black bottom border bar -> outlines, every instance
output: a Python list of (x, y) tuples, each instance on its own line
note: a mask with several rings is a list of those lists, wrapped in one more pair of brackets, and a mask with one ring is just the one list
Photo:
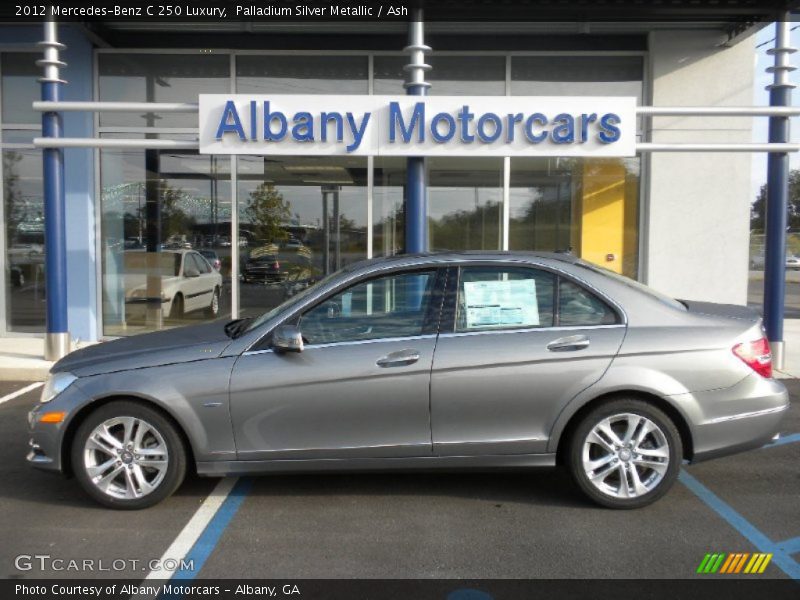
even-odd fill
[(509, 579), (390, 579), (233, 579), (155, 580), (151, 581), (112, 579), (5, 579), (0, 582), (0, 599), (23, 598), (49, 600), (82, 600), (86, 598), (98, 598), (102, 600), (159, 598), (164, 599), (201, 600), (283, 599), (326, 600), (502, 600), (532, 599), (579, 600), (626, 598), (639, 600), (682, 599), (713, 600), (758, 600), (762, 598), (773, 600), (797, 600), (800, 596), (800, 582), (792, 580), (731, 578), (711, 576), (694, 580), (547, 579), (539, 580)]

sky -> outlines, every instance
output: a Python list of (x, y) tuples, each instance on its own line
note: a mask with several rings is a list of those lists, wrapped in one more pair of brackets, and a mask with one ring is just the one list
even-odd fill
[[(769, 104), (769, 94), (765, 87), (772, 83), (773, 75), (766, 72), (766, 68), (773, 64), (773, 57), (767, 54), (767, 49), (774, 47), (775, 24), (770, 24), (756, 34), (756, 69), (753, 93), (753, 106), (765, 106)], [(763, 153), (754, 154), (751, 182), (751, 200), (755, 200), (761, 187), (766, 181), (767, 155)], [(763, 143), (768, 141), (768, 119), (763, 117), (754, 118), (753, 142)], [(791, 47), (800, 48), (800, 24), (793, 23), (791, 34)], [(795, 118), (791, 132), (791, 142), (796, 143), (800, 142), (800, 133)], [(790, 153), (790, 164), (792, 169), (800, 168), (800, 153)], [(792, 93), (792, 104), (800, 107), (800, 87)], [(790, 60), (793, 65), (800, 67), (800, 53), (792, 54)], [(796, 84), (800, 81), (800, 70), (790, 74), (790, 80)]]

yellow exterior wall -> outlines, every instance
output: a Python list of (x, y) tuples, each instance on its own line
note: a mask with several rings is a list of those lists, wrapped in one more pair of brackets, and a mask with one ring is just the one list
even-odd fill
[[(599, 159), (585, 159), (583, 166), (578, 211), (580, 227), (580, 256), (584, 259), (621, 274), (630, 269), (623, 269), (627, 259), (632, 252), (635, 257), (635, 248), (631, 247), (630, 226), (626, 237), (626, 217), (630, 222), (632, 209), (635, 215), (635, 204), (626, 211), (626, 191), (630, 186), (626, 184), (626, 170), (621, 161), (615, 161)], [(612, 261), (606, 260), (609, 254), (615, 255)], [(635, 224), (631, 224), (635, 233)]]

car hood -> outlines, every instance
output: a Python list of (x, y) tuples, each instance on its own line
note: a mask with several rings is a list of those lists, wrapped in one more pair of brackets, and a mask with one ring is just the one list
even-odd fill
[(56, 362), (50, 372), (68, 371), (79, 377), (119, 371), (201, 360), (218, 357), (231, 341), (225, 333), (223, 321), (218, 321), (211, 323), (177, 328), (100, 343), (73, 352)]

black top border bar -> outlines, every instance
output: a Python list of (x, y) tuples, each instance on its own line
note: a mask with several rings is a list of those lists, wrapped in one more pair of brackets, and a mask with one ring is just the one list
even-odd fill
[(414, 20), (417, 8), (424, 8), (424, 21), (471, 22), (689, 22), (740, 25), (784, 19), (786, 14), (800, 9), (800, 0), (385, 0), (55, 0), (11, 0), (0, 4), (0, 23), (30, 23), (52, 18), (60, 22), (149, 22), (158, 23), (307, 22), (401, 22)]

